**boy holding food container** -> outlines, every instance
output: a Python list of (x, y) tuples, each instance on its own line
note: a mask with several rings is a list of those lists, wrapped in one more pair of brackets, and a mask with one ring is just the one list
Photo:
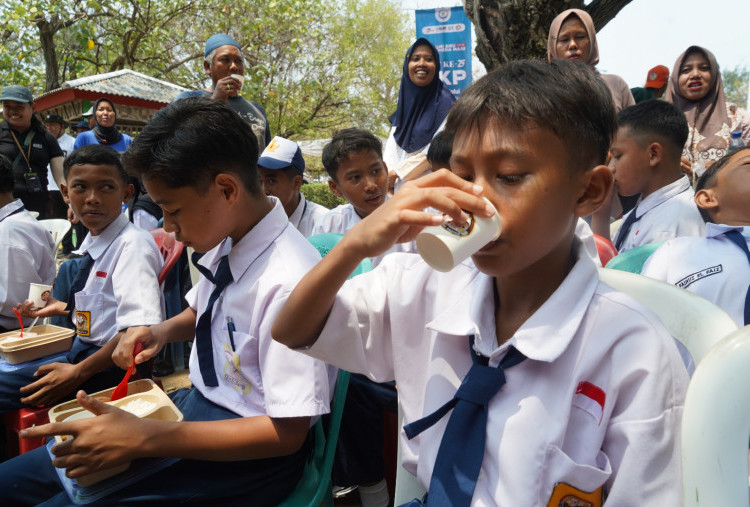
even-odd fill
[[(21, 436), (62, 434), (74, 436), (52, 448), (52, 464), (45, 451), (28, 453), (0, 466), (0, 491), (13, 491), (15, 501), (69, 503), (52, 465), (65, 469), (68, 477), (77, 478), (144, 457), (173, 457), (181, 460), (110, 494), (101, 501), (111, 504), (181, 502), (276, 505), (287, 496), (301, 477), (310, 450), (309, 429), (319, 416), (329, 411), (330, 396), (325, 365), (271, 340), (270, 326), (297, 280), (320, 259), (316, 249), (291, 225), (279, 200), (264, 195), (257, 173), (258, 145), (250, 127), (224, 104), (207, 98), (188, 98), (174, 102), (154, 115), (126, 153), (122, 161), (131, 173), (140, 177), (153, 200), (164, 210), (164, 228), (198, 253), (193, 260), (203, 276), (187, 296), (189, 307), (177, 316), (154, 326), (130, 329), (112, 357), (122, 368), (154, 357), (167, 342), (195, 339), (190, 360), (191, 389), (183, 389), (169, 395), (184, 417), (183, 423), (138, 417), (78, 392), (78, 402), (98, 417), (32, 428)], [(133, 358), (135, 343), (140, 343), (144, 349)], [(32, 474), (37, 487), (28, 487), (27, 481)]]
[(151, 235), (131, 224), (122, 212), (122, 204), (130, 199), (134, 190), (122, 166), (119, 154), (109, 147), (97, 144), (82, 147), (68, 155), (63, 164), (65, 183), (61, 185), (61, 192), (89, 232), (79, 247), (79, 269), (65, 302), (49, 296), (44, 308), (35, 307), (31, 300), (17, 305), (21, 313), (26, 318), (61, 316), (69, 317), (76, 327), (76, 336), (71, 349), (63, 358), (0, 373), (0, 414), (26, 405), (37, 406), (50, 405), (72, 394), (80, 387), (94, 392), (117, 384), (124, 372), (113, 365), (111, 355), (117, 342), (130, 326), (156, 324), (164, 319), (162, 296), (158, 281), (163, 259)]
[[(276, 318), (271, 334), (276, 340), (349, 371), (362, 373), (378, 383), (395, 379), (405, 427), (400, 440), (404, 465), (428, 492), (427, 505), (601, 505), (605, 499), (616, 505), (679, 505), (681, 501), (679, 430), (687, 376), (674, 342), (659, 322), (633, 300), (599, 282), (595, 266), (574, 235), (577, 218), (590, 214), (602, 204), (613, 182), (604, 161), (616, 126), (614, 106), (607, 86), (586, 66), (568, 61), (512, 62), (482, 78), (463, 93), (449, 113), (445, 129), (453, 138), (450, 172), (442, 170), (405, 184), (393, 197), (360, 222), (301, 280)], [(424, 227), (445, 224), (445, 216), (428, 212), (429, 207), (441, 211), (457, 225), (498, 213), (502, 222), (500, 236), (446, 273), (434, 272), (418, 255), (390, 254), (375, 270), (345, 281), (358, 262), (387, 250), (393, 243), (412, 240)]]

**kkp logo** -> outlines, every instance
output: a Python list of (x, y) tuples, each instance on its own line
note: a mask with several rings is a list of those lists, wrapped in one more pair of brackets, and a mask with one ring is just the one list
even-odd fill
[(451, 16), (451, 8), (435, 8), (435, 17), (438, 22), (444, 23), (448, 21)]

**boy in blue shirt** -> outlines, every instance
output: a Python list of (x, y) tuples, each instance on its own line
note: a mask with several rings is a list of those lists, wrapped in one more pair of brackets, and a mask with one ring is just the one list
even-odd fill
[[(151, 197), (164, 210), (164, 228), (202, 255), (197, 266), (204, 276), (187, 296), (189, 308), (161, 324), (130, 330), (113, 355), (117, 365), (130, 366), (136, 341), (144, 346), (134, 361), (139, 364), (155, 356), (167, 342), (195, 339), (190, 360), (190, 377), (193, 387), (170, 395), (186, 420), (180, 423), (138, 418), (79, 392), (77, 401), (100, 418), (38, 427), (25, 435), (68, 434), (76, 437), (53, 447), (54, 463), (73, 478), (143, 457), (172, 457), (183, 458), (171, 466), (107, 496), (106, 503), (156, 502), (251, 503), (255, 505), (275, 505), (285, 498), (300, 479), (308, 453), (308, 431), (315, 419), (328, 411), (330, 397), (325, 365), (274, 342), (269, 335), (273, 319), (297, 280), (320, 258), (317, 252), (289, 222), (280, 201), (263, 194), (257, 172), (258, 145), (250, 127), (224, 104), (207, 98), (185, 98), (156, 113), (135, 141), (123, 161), (133, 176), (140, 176)], [(0, 486), (5, 493), (14, 490), (15, 498), (36, 503), (57, 494), (53, 501), (68, 502), (46, 454), (23, 455), (0, 467)], [(26, 486), (27, 475), (33, 469), (44, 488)]]
[[(464, 92), (448, 114), (445, 130), (454, 137), (450, 172), (443, 170), (407, 183), (389, 200), (359, 223), (299, 283), (274, 321), (273, 338), (349, 371), (362, 373), (378, 382), (396, 380), (405, 427), (400, 440), (403, 464), (428, 491), (427, 505), (517, 505), (602, 504), (606, 498), (613, 505), (680, 505), (679, 425), (688, 377), (672, 338), (655, 318), (632, 299), (602, 284), (574, 232), (577, 219), (598, 209), (611, 189), (612, 175), (604, 163), (616, 125), (612, 95), (596, 74), (582, 64), (560, 60), (549, 63), (514, 61), (484, 77)], [(489, 217), (496, 209), (502, 220), (502, 235), (448, 273), (434, 272), (418, 255), (390, 254), (372, 271), (344, 281), (361, 259), (379, 254), (398, 241), (410, 241), (425, 226), (443, 224), (445, 214), (458, 223), (468, 222), (467, 212)]]

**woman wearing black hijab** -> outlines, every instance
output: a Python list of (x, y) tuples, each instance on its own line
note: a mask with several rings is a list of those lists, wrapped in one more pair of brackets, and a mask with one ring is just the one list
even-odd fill
[(115, 125), (116, 119), (116, 111), (113, 103), (108, 98), (99, 98), (93, 106), (95, 122), (93, 130), (80, 133), (76, 138), (74, 149), (90, 144), (101, 144), (110, 146), (118, 152), (124, 152), (132, 142), (132, 138), (118, 130)]
[(394, 171), (405, 161), (414, 155), (426, 152), (434, 135), (441, 130), (449, 110), (456, 99), (439, 78), (440, 64), (438, 50), (427, 40), (421, 37), (408, 49), (404, 61), (397, 109), (389, 118), (392, 128), (384, 149), (383, 159), (390, 171)]

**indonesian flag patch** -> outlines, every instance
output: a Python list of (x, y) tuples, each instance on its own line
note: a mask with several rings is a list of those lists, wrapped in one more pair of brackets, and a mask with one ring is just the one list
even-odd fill
[(603, 416), (603, 411), (606, 399), (606, 394), (602, 389), (591, 383), (585, 381), (579, 383), (576, 389), (573, 399), (573, 406), (581, 409), (588, 413), (600, 424)]

